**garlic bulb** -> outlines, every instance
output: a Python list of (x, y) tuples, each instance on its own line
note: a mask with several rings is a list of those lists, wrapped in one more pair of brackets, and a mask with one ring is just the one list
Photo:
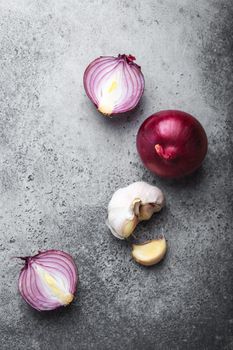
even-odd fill
[(145, 220), (149, 220), (154, 213), (161, 210), (165, 203), (165, 199), (163, 194), (160, 189), (145, 182), (141, 181), (140, 182), (136, 182), (126, 187), (117, 190), (113, 195), (109, 203), (108, 208), (108, 218), (106, 223), (109, 228), (114, 236), (120, 239), (124, 239), (130, 236), (133, 232), (139, 222)]

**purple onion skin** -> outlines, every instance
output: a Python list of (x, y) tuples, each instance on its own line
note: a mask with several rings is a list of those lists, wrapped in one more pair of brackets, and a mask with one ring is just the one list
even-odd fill
[(43, 267), (51, 273), (58, 271), (64, 275), (66, 275), (67, 279), (69, 282), (69, 288), (68, 292), (72, 295), (72, 299), (69, 303), (72, 301), (77, 289), (78, 281), (78, 271), (74, 261), (72, 257), (68, 254), (62, 251), (58, 250), (47, 250), (49, 251), (40, 252), (34, 256), (20, 257), (21, 260), (25, 261), (25, 265), (21, 270), (18, 283), (20, 293), (23, 298), (30, 306), (39, 311), (47, 311), (54, 310), (62, 306), (67, 306), (55, 300), (49, 300), (43, 292), (41, 294), (41, 284), (39, 280), (35, 275), (35, 271), (32, 266), (36, 263), (43, 268)]
[[(126, 79), (121, 85), (123, 93), (122, 94), (122, 100), (115, 106), (110, 113), (102, 113), (109, 116), (118, 115), (122, 113), (128, 112), (136, 107), (144, 91), (145, 84), (144, 77), (141, 71), (141, 67), (135, 63), (134, 64), (135, 57), (131, 55), (119, 54), (118, 57), (108, 56), (101, 56), (97, 58), (89, 64), (84, 73), (83, 80), (84, 88), (88, 97), (93, 103), (98, 110), (100, 106), (100, 92), (101, 88), (111, 72), (118, 69), (122, 66), (122, 69), (124, 69)], [(129, 86), (131, 86), (133, 92), (127, 96), (127, 91), (129, 91)], [(127, 84), (124, 83), (127, 79)]]
[(171, 178), (179, 178), (191, 174), (200, 167), (207, 153), (208, 143), (207, 137), (204, 129), (197, 119), (185, 112), (174, 110), (164, 110), (156, 113), (146, 119), (140, 127), (137, 136), (136, 144), (138, 152), (143, 163), (150, 171), (162, 177)]

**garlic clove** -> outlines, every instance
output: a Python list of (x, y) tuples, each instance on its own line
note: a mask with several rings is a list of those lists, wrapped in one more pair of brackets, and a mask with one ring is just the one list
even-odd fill
[(150, 266), (154, 265), (158, 263), (163, 259), (165, 255), (167, 250), (167, 246), (166, 239), (162, 237), (160, 238), (145, 242), (141, 244), (133, 244), (132, 247), (132, 256), (136, 262), (142, 265), (146, 266)]
[(117, 233), (117, 232), (110, 224), (108, 218), (105, 223), (106, 223), (106, 225), (110, 230), (113, 235), (117, 238), (122, 240), (126, 239), (125, 238), (122, 233), (121, 235)]
[(124, 238), (127, 238), (132, 234), (136, 227), (139, 221), (137, 217), (135, 216), (133, 219), (125, 223), (123, 230), (123, 234)]
[(123, 239), (122, 240), (127, 238), (132, 234), (136, 227), (138, 223), (139, 222), (137, 217), (136, 216), (132, 218), (134, 219), (128, 220), (126, 220), (121, 231), (121, 234), (117, 234), (119, 233), (110, 225), (108, 220), (106, 220), (106, 224), (114, 236), (119, 239)]
[(138, 219), (141, 221), (148, 220), (151, 218), (155, 211), (155, 206), (152, 204), (144, 204), (146, 205), (141, 205), (139, 211)]
[(108, 208), (108, 218), (106, 223), (115, 237), (122, 239), (128, 238), (132, 234), (136, 227), (139, 222), (143, 220), (149, 220), (154, 213), (161, 210), (165, 203), (165, 199), (163, 194), (161, 190), (155, 186), (150, 185), (142, 181), (133, 183), (126, 187), (117, 190), (113, 195), (109, 203)]
[(136, 228), (136, 225), (134, 225), (135, 216), (133, 212), (130, 208), (127, 212), (123, 210), (124, 211), (117, 209), (119, 208), (113, 208), (110, 212), (109, 210), (108, 218), (106, 222), (107, 225), (112, 233), (116, 238), (123, 239), (127, 238), (129, 236), (127, 226), (128, 223), (130, 226), (130, 222), (132, 222), (132, 227)]

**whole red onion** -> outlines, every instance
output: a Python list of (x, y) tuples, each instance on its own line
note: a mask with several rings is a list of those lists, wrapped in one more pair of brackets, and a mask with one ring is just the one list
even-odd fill
[(207, 152), (207, 147), (208, 143), (205, 131), (199, 121), (189, 114), (178, 110), (165, 110), (154, 114), (145, 120), (138, 131), (137, 138), (137, 149), (142, 161), (147, 168), (151, 171), (162, 177), (175, 178), (187, 175), (195, 171), (201, 164), (204, 159)]
[(118, 57), (106, 56), (102, 56), (96, 59), (89, 64), (84, 73), (83, 81), (85, 90), (88, 96), (101, 113), (105, 115), (112, 115), (126, 112), (136, 107), (144, 91), (144, 78), (140, 66), (134, 63), (135, 57), (131, 55), (119, 54)]
[(74, 294), (76, 290), (78, 278), (77, 269), (73, 259), (69, 254), (59, 250), (49, 250), (44, 252), (40, 252), (34, 256), (22, 257), (20, 259), (24, 260), (25, 264), (20, 273), (19, 280), (19, 290), (24, 300), (34, 308), (40, 311), (52, 310), (62, 306), (66, 306), (72, 302), (74, 298)]

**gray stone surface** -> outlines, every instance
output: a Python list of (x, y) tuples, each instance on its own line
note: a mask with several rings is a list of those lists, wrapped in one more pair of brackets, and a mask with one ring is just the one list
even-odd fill
[[(232, 29), (233, 5), (231, 0), (146, 0), (142, 1), (72, 0), (0, 0), (0, 35), (1, 41), (0, 64), (0, 143), (1, 147), (0, 168), (1, 191), (0, 212), (0, 294), (1, 298), (0, 319), (0, 349), (5, 350), (19, 349), (48, 350), (66, 349), (71, 350), (139, 349), (148, 350), (215, 350), (233, 348), (232, 223), (232, 163)], [(207, 131), (209, 142), (208, 155), (202, 168), (192, 176), (177, 182), (160, 179), (144, 169), (136, 153), (135, 136), (142, 121), (155, 111), (171, 108), (182, 109), (198, 117)], [(137, 236), (152, 237), (164, 233), (169, 243), (169, 251), (163, 263), (150, 269), (138, 266), (131, 260), (129, 247), (112, 236), (105, 225), (106, 206), (115, 189), (141, 179), (158, 186), (166, 193), (167, 207), (149, 222), (138, 226)], [(49, 313), (39, 313), (30, 308), (17, 293), (17, 281), (22, 263), (11, 257), (19, 255), (30, 255), (49, 248), (61, 249), (72, 254), (79, 267), (80, 284), (75, 302), (70, 307)], [(88, 63), (99, 55), (130, 53), (136, 56), (145, 76), (146, 90), (138, 108), (124, 117), (110, 120), (99, 115), (84, 93), (82, 78), (84, 70)]]

